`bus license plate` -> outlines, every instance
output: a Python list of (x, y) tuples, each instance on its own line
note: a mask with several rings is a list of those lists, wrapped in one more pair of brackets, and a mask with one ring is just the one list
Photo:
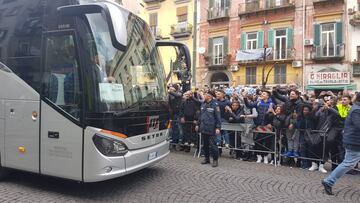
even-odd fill
[(153, 152), (148, 155), (148, 160), (151, 160), (157, 157), (157, 152)]

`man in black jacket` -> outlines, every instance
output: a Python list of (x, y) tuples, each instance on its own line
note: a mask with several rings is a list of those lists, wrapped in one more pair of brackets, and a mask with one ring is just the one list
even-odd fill
[(194, 137), (193, 132), (195, 124), (196, 124), (197, 116), (199, 112), (201, 103), (198, 99), (194, 97), (193, 93), (190, 91), (188, 91), (184, 93), (184, 99), (181, 105), (180, 115), (181, 119), (181, 122), (183, 126), (184, 143), (185, 147), (185, 152), (190, 152), (190, 144), (194, 142)]
[[(178, 144), (182, 139), (181, 132), (181, 127), (179, 122), (180, 120), (180, 111), (182, 100), (182, 94), (178, 85), (176, 84), (171, 84), (168, 91), (169, 95), (170, 119), (172, 123), (171, 124), (171, 131), (172, 143), (174, 144)], [(175, 145), (173, 146), (176, 147)]]
[(345, 149), (345, 158), (341, 164), (326, 178), (322, 181), (326, 194), (333, 195), (332, 188), (338, 179), (342, 177), (346, 173), (355, 167), (360, 160), (360, 119), (360, 93), (357, 93), (355, 100), (355, 104), (352, 107), (346, 119), (345, 124), (343, 135), (343, 142)]

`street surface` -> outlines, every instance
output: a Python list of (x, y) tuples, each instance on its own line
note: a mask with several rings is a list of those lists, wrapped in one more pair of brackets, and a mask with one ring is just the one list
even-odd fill
[(360, 176), (345, 175), (334, 188), (335, 196), (326, 196), (319, 181), (325, 176), (318, 172), (311, 172), (297, 168), (281, 167), (276, 168), (271, 165), (258, 164), (234, 160), (229, 158), (220, 158), (218, 168), (213, 168), (209, 165), (200, 165), (201, 160), (183, 152), (173, 152), (163, 161), (152, 167), (130, 175), (113, 180), (90, 184), (81, 184), (65, 180), (19, 172), (15, 172), (8, 178), (0, 184), (0, 202), (124, 202), (128, 203), (133, 202), (143, 203), (152, 202), (231, 202), (345, 202), (360, 202)]

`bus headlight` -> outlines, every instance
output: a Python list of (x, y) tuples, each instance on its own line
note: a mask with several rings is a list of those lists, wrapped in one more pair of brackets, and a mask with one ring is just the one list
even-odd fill
[(93, 137), (93, 141), (96, 147), (103, 155), (112, 157), (117, 156), (121, 156), (125, 155), (128, 151), (127, 147), (126, 146), (123, 142), (110, 138), (105, 137), (97, 134), (96, 133)]

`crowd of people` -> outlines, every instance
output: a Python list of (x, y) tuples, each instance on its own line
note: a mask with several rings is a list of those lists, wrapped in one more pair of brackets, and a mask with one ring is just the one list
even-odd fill
[[(345, 121), (350, 111), (352, 104), (356, 103), (356, 93), (352, 94), (345, 90), (336, 93), (329, 91), (323, 91), (318, 94), (312, 93), (301, 93), (295, 84), (284, 86), (276, 86), (271, 89), (250, 87), (224, 88), (211, 89), (207, 87), (190, 91), (182, 92), (180, 85), (176, 84), (168, 84), (170, 113), (172, 123), (171, 130), (172, 143), (174, 148), (189, 152), (192, 146), (198, 146), (199, 132), (203, 137), (203, 147), (205, 159), (202, 164), (210, 163), (210, 154), (212, 155), (214, 168), (218, 165), (218, 156), (222, 154), (222, 147), (229, 148), (231, 154), (234, 158), (249, 161), (255, 161), (259, 163), (272, 164), (275, 158), (270, 152), (274, 151), (275, 145), (280, 150), (282, 159), (287, 163), (312, 171), (319, 171), (323, 173), (328, 173), (323, 164), (325, 160), (331, 160), (333, 169), (344, 160), (345, 150), (342, 137)], [(254, 144), (245, 143), (240, 139), (235, 139), (235, 132), (222, 130), (220, 125), (225, 123), (247, 124), (248, 128), (243, 132), (245, 137), (252, 137)], [(273, 133), (260, 133), (256, 130), (259, 126), (271, 131)], [(274, 139), (275, 134), (279, 141)], [(251, 149), (250, 151), (238, 149)]]

